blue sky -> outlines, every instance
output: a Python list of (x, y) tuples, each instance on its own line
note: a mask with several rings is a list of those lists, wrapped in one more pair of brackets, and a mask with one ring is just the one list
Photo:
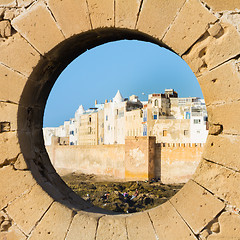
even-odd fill
[(55, 127), (63, 124), (63, 122), (73, 117), (76, 110), (82, 104), (85, 108), (94, 107), (94, 102), (96, 98), (99, 103), (104, 103), (105, 99), (112, 99), (119, 89), (124, 98), (134, 94), (138, 95), (141, 100), (147, 99), (142, 93), (148, 94), (164, 92), (164, 88), (173, 88), (178, 92), (180, 97), (188, 97), (190, 96), (203, 97), (200, 87), (194, 75), (188, 65), (180, 57), (168, 50), (151, 43), (133, 40), (123, 40), (105, 44), (90, 50), (81, 55), (72, 62), (61, 74), (55, 84), (49, 96), (44, 115), (44, 127)]

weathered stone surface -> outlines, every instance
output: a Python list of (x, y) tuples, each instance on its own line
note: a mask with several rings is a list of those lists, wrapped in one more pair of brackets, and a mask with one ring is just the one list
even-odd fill
[(114, 0), (101, 0), (101, 2), (98, 0), (87, 0), (89, 9), (90, 17), (92, 24), (93, 28), (97, 28), (110, 27), (114, 26)]
[(209, 122), (212, 124), (219, 124), (223, 126), (223, 133), (235, 134), (239, 134), (240, 132), (240, 122), (239, 113), (240, 105), (240, 101), (233, 101), (235, 102), (230, 102), (223, 104), (215, 105), (211, 105), (207, 107), (208, 115)]
[(206, 104), (215, 104), (220, 102), (233, 100), (237, 100), (240, 98), (239, 94), (240, 88), (240, 75), (238, 71), (237, 73), (237, 67), (235, 62), (234, 60), (224, 64), (209, 72), (207, 72), (200, 77), (198, 79), (200, 85), (202, 90), (204, 93), (204, 97)]
[(128, 239), (131, 240), (143, 240), (141, 239), (155, 240), (157, 239), (154, 231), (153, 226), (147, 213), (145, 212), (143, 213), (138, 213), (133, 215), (126, 218), (127, 229), (128, 235)]
[(143, 1), (142, 11), (140, 13), (139, 20), (137, 25), (137, 29), (144, 32), (149, 34), (159, 39), (162, 39), (168, 28), (171, 24), (175, 18), (185, 2), (185, 0), (170, 1), (158, 0), (150, 0), (146, 1)]
[(127, 239), (126, 220), (124, 216), (112, 216), (108, 215), (110, 216), (105, 216), (101, 218), (100, 218), (98, 227), (97, 231), (96, 240), (125, 240)]
[(1, 174), (0, 182), (0, 186), (5, 186), (1, 188), (0, 195), (0, 209), (2, 209), (7, 204), (15, 199), (25, 192), (29, 190), (36, 183), (31, 174), (29, 171), (17, 171), (13, 170), (11, 166), (7, 166), (0, 169), (0, 176)]
[(0, 21), (0, 37), (4, 37), (3, 38), (11, 36), (11, 25), (9, 21), (7, 20), (3, 20), (5, 21)]
[(53, 202), (53, 199), (47, 195), (47, 194), (39, 185), (35, 185), (31, 190), (31, 191), (25, 194), (21, 197), (17, 199), (10, 204), (9, 205), (6, 210), (9, 215), (16, 223), (24, 233), (28, 235), (36, 224), (47, 210), (52, 202)]
[(22, 7), (26, 7), (30, 5), (34, 0), (17, 0), (18, 4), (18, 6)]
[(225, 212), (219, 217), (220, 229), (220, 233), (211, 235), (206, 239), (211, 240), (230, 239), (239, 239), (240, 227), (240, 217), (239, 215), (227, 212)]
[(181, 217), (174, 208), (170, 202), (166, 202), (160, 206), (149, 211), (149, 214), (158, 237), (158, 239), (163, 240), (182, 239), (187, 240), (191, 240), (196, 239), (194, 235), (190, 229), (188, 227)]
[[(234, 57), (240, 53), (240, 35), (237, 31), (235, 27), (230, 25), (231, 24), (221, 22), (222, 28), (216, 36), (212, 36), (208, 33), (203, 36), (201, 40), (196, 43), (187, 54), (182, 57), (188, 63), (192, 70), (195, 74), (199, 75), (206, 71), (206, 70), (211, 69), (228, 60)], [(208, 31), (211, 33), (211, 27)], [(220, 23), (216, 23), (218, 27)]]
[(64, 1), (47, 0), (48, 4), (56, 19), (63, 32), (66, 37), (69, 37), (75, 34), (90, 30), (91, 28), (90, 20), (86, 1), (76, 1), (62, 0)]
[(222, 11), (240, 9), (240, 0), (230, 0), (226, 1), (212, 0), (204, 0), (205, 3), (215, 11)]
[(0, 0), (0, 6), (7, 7), (12, 7), (16, 6), (16, 0)]
[(240, 189), (237, 187), (240, 180), (240, 174), (231, 170), (229, 170), (217, 164), (211, 163), (212, 162), (203, 161), (199, 166), (196, 172), (193, 177), (194, 181), (198, 182), (201, 185), (210, 191), (215, 195), (218, 197), (227, 201), (232, 205), (236, 206), (240, 209)]
[(21, 152), (16, 132), (4, 132), (0, 133), (0, 165), (5, 164), (3, 163), (12, 159), (16, 159), (16, 158), (19, 154)]
[(203, 154), (203, 158), (217, 163), (236, 170), (240, 172), (240, 164), (239, 159), (240, 151), (239, 147), (240, 141), (240, 136), (228, 135), (220, 135), (216, 136), (208, 136), (205, 147), (205, 150)]
[(0, 44), (0, 62), (4, 63), (6, 65), (14, 70), (18, 71), (27, 76), (32, 72), (33, 68), (38, 62), (40, 60), (40, 56), (38, 52), (25, 40), (18, 34), (13, 34), (15, 35)]
[(64, 239), (67, 232), (67, 230), (71, 222), (73, 214), (72, 210), (69, 209), (59, 203), (55, 202), (57, 203), (53, 203), (53, 204), (41, 220), (40, 222), (33, 231), (29, 238), (29, 240), (47, 240), (45, 239), (52, 240), (62, 240)]
[(192, 229), (193, 229), (194, 233), (198, 234), (225, 206), (224, 203), (219, 200), (204, 189), (194, 182), (190, 180), (177, 194), (172, 197), (170, 201), (179, 213)]
[(44, 3), (37, 3), (32, 7), (28, 10), (19, 16), (15, 18), (12, 22), (13, 27), (37, 49), (43, 54), (49, 51), (59, 43), (64, 40), (64, 36), (58, 28), (56, 23)]
[(9, 231), (3, 232), (5, 231), (1, 232), (0, 233), (0, 239), (3, 240), (26, 240), (27, 238), (15, 225), (11, 227), (7, 230)]
[(116, 0), (115, 3), (115, 26), (118, 27), (123, 28), (127, 28), (134, 29), (137, 21), (137, 17), (139, 12), (141, 0), (132, 1), (126, 0)]
[(171, 27), (163, 39), (163, 42), (180, 55), (187, 51), (201, 36), (207, 29), (209, 24), (214, 22), (218, 19), (213, 15), (205, 8), (202, 5), (199, 0), (191, 0), (186, 3), (182, 9)]
[(67, 235), (66, 240), (85, 239), (91, 240), (95, 240), (97, 225), (98, 218), (97, 215), (84, 213), (83, 212), (79, 212), (79, 213), (75, 215), (72, 223), (71, 224), (69, 231)]
[(12, 102), (19, 103), (21, 96), (21, 94), (26, 83), (27, 79), (22, 75), (18, 73), (13, 71), (6, 67), (1, 64), (0, 65), (0, 75), (1, 81), (0, 98), (1, 101), (10, 101)]
[(25, 160), (24, 159), (23, 155), (21, 154), (19, 154), (15, 163), (14, 164), (14, 169), (19, 170), (27, 170), (28, 168), (28, 167)]

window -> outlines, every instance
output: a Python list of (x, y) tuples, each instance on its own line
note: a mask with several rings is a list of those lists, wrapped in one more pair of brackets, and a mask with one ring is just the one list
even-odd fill
[(88, 129), (88, 134), (91, 134), (92, 130), (92, 128), (90, 126)]
[(154, 102), (154, 106), (157, 107), (158, 106), (158, 102), (157, 98)]
[(70, 145), (74, 145), (74, 143), (72, 142), (70, 142)]
[(184, 135), (187, 136), (189, 135), (189, 131), (188, 130), (184, 130)]
[(154, 114), (153, 117), (154, 120), (157, 120), (157, 114)]
[(163, 136), (167, 136), (167, 130), (163, 130)]
[(91, 117), (89, 117), (89, 123), (91, 123)]
[(108, 131), (110, 131), (110, 125), (108, 125)]
[(70, 135), (74, 135), (74, 131), (70, 131)]
[(106, 121), (108, 121), (108, 115), (106, 115)]
[(194, 124), (200, 124), (201, 123), (201, 119), (194, 119)]

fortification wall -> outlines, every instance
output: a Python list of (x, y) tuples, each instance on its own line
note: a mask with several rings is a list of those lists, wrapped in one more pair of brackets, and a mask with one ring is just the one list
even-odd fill
[(125, 145), (110, 145), (76, 146), (54, 146), (47, 146), (47, 150), (54, 167), (60, 172), (63, 170), (76, 171), (80, 171), (84, 173), (89, 174), (93, 173), (99, 175), (104, 175), (113, 176), (117, 179), (125, 179)]
[(200, 162), (202, 156), (203, 150), (203, 144), (169, 144), (164, 145), (159, 143), (156, 147), (156, 160), (157, 164), (161, 166), (160, 175), (161, 181), (166, 184), (173, 183), (185, 183), (191, 178)]

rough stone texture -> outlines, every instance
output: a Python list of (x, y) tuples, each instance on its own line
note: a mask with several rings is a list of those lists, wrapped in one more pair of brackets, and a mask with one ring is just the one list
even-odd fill
[(83, 212), (79, 212), (79, 213), (75, 215), (70, 227), (69, 231), (67, 235), (66, 240), (84, 239), (91, 240), (95, 240), (97, 225), (98, 217), (95, 215), (88, 213), (90, 214), (87, 214)]
[(212, 162), (203, 161), (199, 166), (196, 172), (193, 177), (193, 179), (205, 188), (212, 192), (215, 195), (222, 199), (229, 202), (231, 205), (236, 206), (240, 209), (240, 198), (239, 200), (240, 189), (237, 187), (239, 183), (240, 179), (240, 174), (231, 170), (225, 168), (217, 164), (211, 163)]
[(240, 9), (240, 0), (230, 0), (226, 1), (212, 0), (204, 0), (205, 3), (215, 11), (222, 11)]
[(6, 38), (7, 37), (11, 36), (11, 26), (9, 21), (7, 20), (3, 20), (5, 21), (0, 21), (0, 37)]
[(199, 83), (203, 92), (204, 92), (204, 97), (206, 104), (211, 103), (219, 103), (223, 101), (227, 101), (236, 100), (240, 99), (239, 93), (240, 89), (240, 76), (239, 72), (236, 71), (236, 63), (233, 59), (233, 61), (228, 62), (205, 74), (198, 78)]
[[(187, 54), (182, 57), (189, 65), (193, 71), (197, 75), (201, 74), (208, 69), (212, 69), (227, 60), (234, 57), (240, 53), (240, 35), (237, 31), (235, 27), (230, 25), (227, 23), (221, 22), (221, 27), (217, 35), (213, 34), (212, 29), (215, 25), (209, 28), (208, 32), (195, 44)], [(211, 33), (214, 35), (216, 36), (212, 36)], [(219, 23), (216, 25), (219, 26)]]
[(62, 240), (64, 239), (70, 224), (72, 220), (73, 212), (69, 209), (62, 205), (58, 203), (53, 203), (53, 204), (47, 212), (33, 231), (29, 238), (29, 240), (47, 240), (45, 239), (52, 240)]
[(149, 211), (149, 215), (153, 223), (154, 228), (158, 237), (158, 239), (163, 240), (182, 239), (187, 240), (191, 240), (196, 239), (194, 235), (190, 229), (188, 227), (181, 217), (176, 211), (170, 202), (166, 202), (160, 206)]
[(12, 23), (13, 27), (37, 49), (43, 54), (49, 51), (59, 43), (64, 40), (64, 36), (58, 28), (53, 18), (47, 8), (45, 4), (41, 3), (36, 4), (27, 11), (22, 14), (13, 20)]
[(90, 20), (86, 1), (73, 1), (65, 0), (61, 1), (51, 0), (47, 0), (47, 2), (52, 12), (63, 32), (66, 37), (69, 37), (78, 33), (79, 33), (90, 30), (91, 28)]
[(11, 168), (13, 167), (8, 166), (0, 169), (0, 176), (1, 174), (0, 182), (0, 186), (4, 186), (4, 188), (1, 188), (0, 195), (0, 210), (4, 207), (11, 201), (18, 197), (25, 192), (30, 190), (32, 186), (36, 183), (33, 179), (31, 173), (28, 171), (16, 171)]
[(17, 0), (19, 8), (20, 7), (26, 7), (30, 5), (34, 0)]
[(21, 96), (21, 94), (26, 83), (27, 79), (22, 75), (18, 73), (13, 71), (6, 67), (1, 64), (0, 65), (0, 73), (1, 83), (0, 94), (0, 101), (8, 101), (12, 102), (19, 103)]
[(16, 6), (16, 0), (0, 0), (0, 6), (7, 7), (12, 7)]
[(240, 136), (223, 135), (220, 135), (216, 136), (208, 136), (208, 138), (205, 146), (205, 150), (203, 154), (203, 158), (217, 163), (236, 170), (236, 171), (240, 171), (240, 164), (239, 160), (240, 150), (239, 146), (240, 144)]
[(155, 240), (157, 239), (156, 236), (153, 226), (147, 213), (138, 213), (136, 214), (135, 214), (126, 218), (127, 229), (128, 235), (128, 239), (131, 240), (140, 240), (144, 239), (151, 240)]
[(175, 18), (185, 2), (185, 0), (170, 1), (160, 0), (150, 0), (146, 1), (143, 1), (142, 11), (141, 11), (138, 22), (137, 26), (137, 30), (145, 32), (159, 39), (162, 39), (168, 28)]
[(13, 226), (9, 228), (7, 232), (0, 232), (0, 239), (3, 240), (25, 240), (28, 238), (15, 226)]
[(115, 0), (115, 27), (126, 28), (134, 29), (137, 22), (137, 17), (139, 12), (141, 0), (132, 1), (126, 0)]
[(13, 218), (16, 223), (23, 232), (28, 235), (36, 224), (47, 210), (52, 202), (53, 202), (53, 199), (47, 195), (47, 194), (40, 186), (36, 185), (31, 189), (31, 191), (25, 194), (21, 197), (17, 199), (10, 204), (9, 205), (6, 210), (10, 217)]
[(206, 239), (211, 240), (230, 239), (239, 239), (240, 237), (239, 232), (240, 234), (240, 217), (239, 215), (227, 212), (225, 212), (219, 217), (220, 229), (220, 233), (216, 234), (213, 234)]
[(110, 27), (114, 26), (114, 0), (100, 0), (102, 1), (96, 0), (87, 0), (89, 9), (90, 17), (92, 24), (93, 28), (97, 28)]
[(185, 52), (192, 46), (194, 42), (200, 38), (202, 34), (206, 31), (210, 23), (214, 23), (217, 19), (215, 16), (208, 12), (206, 8), (204, 8), (198, 0), (189, 0), (184, 6), (171, 27), (163, 39), (163, 42), (180, 55), (181, 55)]
[(223, 127), (223, 133), (232, 134), (239, 134), (240, 132), (240, 122), (239, 113), (240, 105), (240, 101), (235, 101), (233, 102), (229, 102), (224, 104), (216, 105), (211, 105), (207, 107), (208, 115), (209, 122), (213, 124), (221, 124)]
[(199, 234), (199, 233), (225, 206), (225, 204), (212, 195), (207, 191), (194, 182), (190, 180), (176, 195), (172, 197), (170, 201), (179, 213), (192, 229), (193, 229), (194, 233)]
[(40, 60), (40, 56), (38, 52), (23, 38), (18, 34), (14, 34), (13, 37), (12, 37), (8, 39), (4, 42), (0, 44), (0, 62), (1, 62), (14, 70), (18, 71), (27, 76), (32, 72), (33, 68), (38, 62)]
[(105, 216), (101, 218), (100, 218), (98, 227), (97, 231), (96, 240), (125, 240), (127, 239), (126, 220), (124, 216)]
[(4, 164), (4, 163), (14, 159), (14, 161), (19, 154), (21, 152), (18, 139), (17, 137), (17, 133), (15, 132), (2, 132), (0, 135), (0, 165)]
[(19, 170), (28, 170), (28, 167), (25, 160), (24, 159), (23, 155), (21, 154), (19, 154), (15, 163), (14, 164), (14, 169)]

